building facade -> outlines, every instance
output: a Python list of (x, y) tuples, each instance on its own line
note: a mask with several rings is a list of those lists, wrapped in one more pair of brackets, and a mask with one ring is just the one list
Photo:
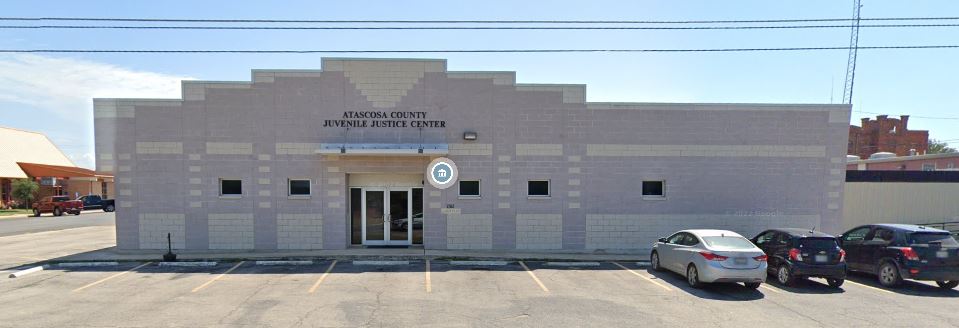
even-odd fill
[(847, 170), (895, 171), (954, 171), (959, 170), (959, 153), (942, 153), (938, 154), (930, 154), (910, 156), (901, 156), (881, 158), (850, 160), (847, 164)]
[(13, 181), (20, 179), (31, 179), (41, 185), (35, 199), (55, 195), (67, 195), (72, 197), (91, 194), (100, 194), (106, 197), (111, 196), (113, 189), (113, 176), (99, 175), (91, 170), (78, 167), (44, 134), (36, 132), (4, 127), (0, 127), (0, 177), (0, 208), (29, 206), (29, 204), (19, 204), (23, 201), (13, 198)]
[(890, 118), (886, 115), (878, 115), (874, 121), (869, 118), (862, 118), (861, 127), (850, 125), (848, 141), (848, 154), (858, 156), (863, 159), (868, 159), (872, 154), (880, 152), (887, 152), (902, 156), (925, 154), (928, 149), (928, 130), (908, 130), (909, 115), (901, 115), (900, 119)]
[(120, 249), (163, 249), (169, 232), (175, 249), (340, 249), (370, 245), (409, 245), (431, 249), (472, 249), (589, 251), (644, 250), (659, 237), (684, 228), (725, 228), (748, 234), (775, 226), (812, 227), (835, 232), (840, 226), (849, 106), (841, 105), (610, 103), (585, 102), (585, 85), (517, 84), (514, 72), (447, 72), (445, 60), (324, 58), (321, 70), (253, 70), (251, 82), (184, 81), (182, 99), (95, 99), (97, 171), (117, 174), (117, 242)]

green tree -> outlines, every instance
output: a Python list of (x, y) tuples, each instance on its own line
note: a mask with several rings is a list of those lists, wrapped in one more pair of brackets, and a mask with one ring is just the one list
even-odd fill
[(25, 207), (29, 207), (32, 201), (36, 196), (39, 189), (39, 185), (35, 182), (29, 179), (19, 179), (12, 182), (12, 194), (14, 198), (19, 200), (22, 202), (21, 206)]
[(930, 139), (929, 141), (927, 154), (951, 153), (958, 152), (955, 148), (948, 147), (948, 143), (934, 139)]

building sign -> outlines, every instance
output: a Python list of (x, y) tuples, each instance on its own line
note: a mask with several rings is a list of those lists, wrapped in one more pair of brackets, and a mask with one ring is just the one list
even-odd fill
[(441, 157), (434, 160), (428, 165), (426, 175), (431, 185), (439, 189), (445, 189), (454, 185), (458, 177), (458, 171), (453, 161), (445, 157)]
[(427, 119), (427, 112), (423, 111), (394, 111), (390, 112), (380, 111), (345, 111), (340, 119), (334, 120), (324, 120), (322, 127), (366, 128), (445, 128), (446, 120), (431, 120)]

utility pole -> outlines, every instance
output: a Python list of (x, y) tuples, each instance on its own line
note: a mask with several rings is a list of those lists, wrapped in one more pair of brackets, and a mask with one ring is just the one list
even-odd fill
[(853, 91), (857, 58), (860, 21), (861, 0), (853, 0), (854, 4), (854, 9), (851, 29), (848, 60), (847, 63), (847, 69), (843, 95), (843, 104), (851, 104), (852, 100)]

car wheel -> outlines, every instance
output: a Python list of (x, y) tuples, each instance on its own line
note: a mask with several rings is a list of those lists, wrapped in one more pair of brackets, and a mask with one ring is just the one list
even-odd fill
[(786, 264), (784, 264), (779, 266), (776, 273), (777, 281), (781, 284), (785, 286), (790, 286), (794, 285), (796, 280)]
[(63, 213), (61, 209), (59, 208), (54, 208), (53, 213), (54, 216), (62, 216)]
[(834, 279), (828, 278), (826, 279), (829, 286), (833, 288), (838, 288), (843, 285), (844, 281), (844, 279)]
[(878, 277), (880, 284), (885, 287), (896, 287), (902, 283), (902, 278), (900, 274), (897, 266), (892, 262), (886, 261), (881, 265), (879, 270)]
[(662, 271), (662, 266), (661, 268), (658, 252), (653, 252), (650, 259), (651, 267), (654, 271)]
[(75, 211), (73, 214), (77, 216), (79, 216), (81, 213), (81, 211)]
[(699, 279), (698, 270), (694, 264), (690, 264), (687, 269), (687, 281), (690, 287), (697, 288), (702, 288), (703, 284)]
[(760, 287), (761, 283), (757, 282), (746, 282), (748, 283), (744, 283), (744, 286), (749, 289), (757, 289)]
[(959, 281), (936, 281), (937, 285), (942, 288), (947, 289), (952, 289), (958, 286), (959, 286)]
[(104, 211), (107, 212), (113, 212), (115, 209), (114, 205), (107, 205), (109, 206), (105, 207)]
[(39, 209), (35, 208), (33, 210), (33, 216), (36, 217), (40, 217), (41, 215), (41, 211), (40, 213)]

